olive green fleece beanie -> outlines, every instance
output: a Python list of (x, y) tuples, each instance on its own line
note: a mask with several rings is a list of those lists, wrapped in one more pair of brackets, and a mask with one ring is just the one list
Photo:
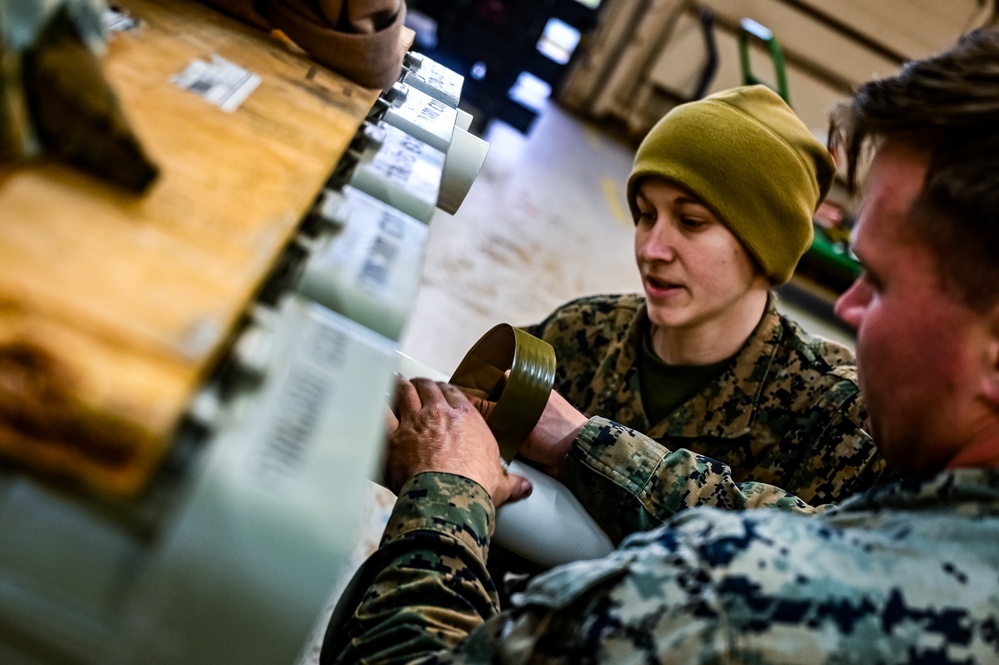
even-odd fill
[(627, 187), (627, 198), (633, 214), (637, 214), (636, 198), (638, 182), (645, 176), (660, 176), (684, 187), (710, 207), (735, 235), (776, 285), (787, 282), (813, 238), (812, 214), (828, 192), (836, 169), (829, 153), (777, 94), (761, 84), (730, 89), (674, 108), (653, 127), (639, 146)]

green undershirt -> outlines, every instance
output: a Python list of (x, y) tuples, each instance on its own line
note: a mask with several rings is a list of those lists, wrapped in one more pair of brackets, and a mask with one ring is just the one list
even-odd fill
[(650, 424), (659, 423), (677, 408), (695, 395), (713, 380), (722, 374), (732, 359), (731, 357), (706, 365), (675, 365), (667, 363), (658, 356), (652, 347), (651, 333), (643, 335), (643, 341), (638, 360), (638, 370), (643, 406)]

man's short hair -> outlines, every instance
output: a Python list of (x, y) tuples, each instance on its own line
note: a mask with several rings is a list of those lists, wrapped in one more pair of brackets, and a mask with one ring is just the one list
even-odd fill
[(833, 111), (829, 135), (830, 149), (840, 145), (846, 154), (848, 186), (855, 188), (859, 163), (884, 140), (900, 141), (926, 151), (930, 158), (929, 169), (921, 191), (907, 217), (915, 237), (933, 251), (944, 286), (952, 287), (964, 305), (981, 311), (999, 302), (999, 30), (984, 28), (964, 35), (953, 47), (933, 57), (908, 62), (897, 76), (869, 82), (861, 87), (850, 101)]

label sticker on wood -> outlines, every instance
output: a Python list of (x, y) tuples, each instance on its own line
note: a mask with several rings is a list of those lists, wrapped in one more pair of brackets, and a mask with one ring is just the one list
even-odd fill
[(127, 11), (116, 6), (112, 5), (103, 11), (101, 15), (103, 26), (110, 33), (125, 32), (137, 29), (139, 26), (139, 21), (131, 16)]
[(227, 112), (234, 112), (242, 103), (260, 84), (262, 78), (217, 55), (212, 55), (211, 62), (196, 60), (190, 63), (183, 73), (171, 77), (171, 81), (179, 87), (194, 92), (210, 103)]

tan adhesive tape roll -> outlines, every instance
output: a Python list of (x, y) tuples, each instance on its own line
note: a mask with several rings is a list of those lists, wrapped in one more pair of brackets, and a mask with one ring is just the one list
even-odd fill
[(464, 389), (475, 391), (496, 404), (486, 421), (498, 442), (503, 460), (512, 461), (520, 445), (535, 427), (545, 408), (554, 383), (556, 362), (554, 350), (548, 343), (508, 324), (499, 324), (490, 330), (470, 349), (448, 382)]

